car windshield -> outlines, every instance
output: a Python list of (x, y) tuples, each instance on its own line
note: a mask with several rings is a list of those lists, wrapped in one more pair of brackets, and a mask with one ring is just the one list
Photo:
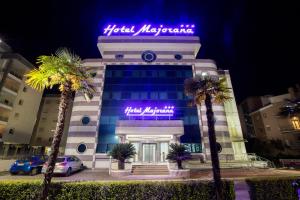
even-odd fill
[(60, 163), (65, 161), (65, 158), (64, 157), (60, 157), (56, 159), (56, 163)]

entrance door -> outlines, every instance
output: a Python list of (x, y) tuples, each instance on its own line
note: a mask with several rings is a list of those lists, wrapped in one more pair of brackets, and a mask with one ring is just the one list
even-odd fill
[(146, 162), (151, 163), (155, 162), (155, 156), (156, 148), (156, 144), (143, 144), (143, 162)]

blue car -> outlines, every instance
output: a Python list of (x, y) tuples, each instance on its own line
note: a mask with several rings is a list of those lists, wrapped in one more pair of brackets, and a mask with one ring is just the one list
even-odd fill
[(44, 162), (45, 164), (46, 158), (45, 156), (34, 156), (24, 159), (17, 160), (11, 165), (10, 172), (13, 175), (19, 174), (21, 172), (25, 174), (35, 175), (36, 174), (41, 173)]

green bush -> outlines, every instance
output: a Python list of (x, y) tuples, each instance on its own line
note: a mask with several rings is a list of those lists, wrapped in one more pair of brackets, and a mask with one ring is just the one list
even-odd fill
[[(203, 181), (168, 181), (170, 182), (162, 181), (120, 181), (118, 182), (86, 182), (52, 183), (50, 192), (49, 199), (68, 200), (78, 199), (83, 200), (95, 199), (118, 200), (155, 200), (157, 199), (162, 200), (173, 199), (192, 200), (196, 199), (203, 200), (209, 200), (214, 199), (214, 194), (211, 182)], [(0, 183), (0, 199), (5, 199), (7, 200), (12, 199), (16, 200), (23, 199), (29, 200), (30, 199), (36, 199), (41, 189), (41, 182), (35, 181), (4, 181)], [(223, 182), (225, 191), (226, 200), (231, 200), (235, 199), (233, 182), (225, 181), (227, 182)]]
[(267, 178), (247, 179), (248, 186), (249, 184), (251, 200), (298, 200), (297, 194), (295, 189), (292, 187), (292, 183), (296, 178), (288, 177), (290, 178)]

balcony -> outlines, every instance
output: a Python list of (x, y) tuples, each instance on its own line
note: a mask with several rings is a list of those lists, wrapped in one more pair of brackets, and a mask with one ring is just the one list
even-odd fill
[(14, 81), (21, 82), (23, 77), (23, 76), (19, 74), (18, 73), (13, 71), (9, 71), (8, 76), (10, 78), (16, 80)]
[(7, 124), (8, 120), (8, 117), (2, 116), (0, 116), (0, 124)]
[(300, 133), (300, 129), (296, 129), (292, 126), (291, 125), (289, 126), (281, 126), (280, 129), (281, 133)]
[(0, 99), (0, 107), (7, 109), (12, 110), (13, 104), (13, 103), (5, 99), (1, 98)]

